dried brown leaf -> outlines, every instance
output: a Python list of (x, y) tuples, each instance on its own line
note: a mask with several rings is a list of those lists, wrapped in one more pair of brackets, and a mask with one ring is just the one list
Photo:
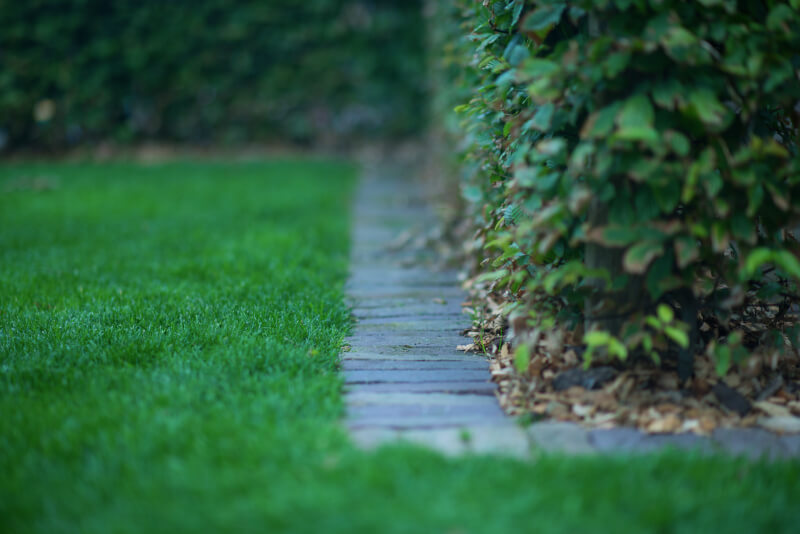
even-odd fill
[(662, 418), (653, 420), (647, 427), (647, 432), (654, 433), (671, 433), (681, 428), (682, 422), (680, 418), (673, 414), (669, 414)]
[(791, 411), (785, 406), (764, 401), (758, 401), (753, 404), (754, 408), (758, 409), (767, 415), (773, 417), (791, 417)]

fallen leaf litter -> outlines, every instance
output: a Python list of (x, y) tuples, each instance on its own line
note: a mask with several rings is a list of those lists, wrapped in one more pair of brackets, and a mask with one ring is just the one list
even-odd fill
[(711, 358), (703, 353), (696, 356), (693, 377), (681, 385), (677, 371), (667, 363), (661, 366), (645, 359), (623, 366), (613, 361), (600, 362), (585, 370), (580, 353), (580, 339), (565, 332), (537, 333), (526, 365), (520, 369), (511, 344), (503, 339), (507, 328), (498, 299), (472, 280), (465, 283), (479, 309), (466, 302), (465, 310), (475, 318), (473, 328), (464, 333), (473, 339), (472, 343), (460, 346), (461, 350), (483, 353), (490, 358), (491, 379), (498, 384), (497, 396), (503, 409), (510, 415), (575, 422), (591, 428), (635, 427), (648, 433), (692, 433), (709, 436), (716, 428), (759, 427), (778, 433), (800, 433), (800, 357), (789, 355), (779, 359), (767, 354), (755, 353), (741, 366), (731, 368), (725, 376), (719, 376)]

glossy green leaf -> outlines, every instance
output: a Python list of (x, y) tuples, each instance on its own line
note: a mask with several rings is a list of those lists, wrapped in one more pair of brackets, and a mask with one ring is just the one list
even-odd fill
[(662, 244), (653, 242), (643, 242), (632, 246), (626, 252), (623, 259), (623, 265), (626, 272), (633, 274), (643, 274), (653, 260), (664, 253), (664, 249)]
[(614, 127), (617, 115), (622, 104), (616, 101), (615, 103), (603, 109), (593, 113), (586, 120), (581, 130), (581, 138), (600, 138), (608, 136), (612, 131)]
[(549, 102), (539, 106), (530, 123), (530, 127), (537, 130), (545, 132), (550, 128), (555, 110), (555, 104)]
[(514, 364), (517, 371), (522, 374), (526, 373), (529, 367), (530, 361), (530, 350), (526, 344), (521, 344), (514, 350)]
[(677, 344), (682, 348), (686, 349), (689, 345), (689, 337), (687, 333), (677, 327), (669, 326), (664, 327), (664, 332), (668, 338), (669, 338)]
[(542, 5), (533, 11), (525, 17), (522, 23), (522, 29), (526, 31), (531, 31), (539, 33), (548, 30), (558, 23), (568, 4), (561, 2), (557, 3)]
[(683, 269), (699, 258), (700, 254), (700, 245), (697, 240), (689, 236), (682, 236), (675, 239), (675, 248), (676, 260), (679, 268)]
[(657, 313), (659, 320), (666, 324), (671, 323), (674, 319), (675, 315), (671, 307), (670, 307), (665, 304), (660, 304), (657, 309)]
[(705, 125), (715, 128), (721, 128), (726, 124), (730, 114), (729, 110), (718, 100), (714, 92), (709, 89), (701, 88), (690, 91), (688, 100), (694, 112)]
[(745, 262), (745, 275), (748, 277), (752, 277), (760, 267), (766, 263), (771, 262), (773, 258), (773, 251), (766, 248), (758, 248), (751, 251), (748, 255)]
[(654, 109), (646, 95), (639, 94), (626, 100), (623, 104), (616, 118), (616, 122), (620, 129), (631, 128), (652, 128), (654, 121)]

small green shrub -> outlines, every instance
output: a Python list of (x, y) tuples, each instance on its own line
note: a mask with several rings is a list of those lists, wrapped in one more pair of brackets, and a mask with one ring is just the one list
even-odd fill
[(377, 135), (405, 135), (417, 131), (423, 123), (424, 47), (419, 1), (386, 0), (379, 3), (353, 0), (269, 0), (114, 0), (28, 0), (0, 3), (0, 146), (59, 146), (106, 139), (122, 142), (149, 139), (198, 142), (301, 141)]
[[(586, 341), (624, 358), (630, 353), (679, 354), (681, 374), (688, 376), (691, 355), (709, 341), (717, 351), (722, 338), (741, 339), (736, 332), (747, 322), (758, 322), (758, 333), (744, 336), (750, 350), (758, 346), (781, 350), (788, 335), (796, 341), (786, 318), (798, 296), (800, 246), (790, 231), (800, 216), (800, 170), (797, 105), (800, 100), (800, 17), (798, 1), (703, 0), (698, 2), (631, 0), (558, 1), (488, 0), (479, 5), (466, 2), (445, 30), (457, 35), (465, 20), (473, 29), (469, 40), (454, 40), (471, 97), (456, 107), (463, 119), (457, 137), (466, 148), (464, 194), (474, 208), (484, 268), (497, 289), (508, 290), (507, 314), (528, 328), (562, 326), (570, 330), (584, 325), (613, 335), (592, 334)], [(701, 338), (698, 318), (712, 329)], [(603, 340), (620, 340), (612, 352)]]

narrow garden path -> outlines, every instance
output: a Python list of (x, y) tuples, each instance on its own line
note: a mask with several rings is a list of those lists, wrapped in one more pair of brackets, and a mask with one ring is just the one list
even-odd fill
[(457, 351), (456, 346), (470, 341), (460, 334), (470, 323), (461, 306), (465, 296), (453, 270), (436, 270), (427, 266), (418, 247), (401, 245), (437, 222), (435, 216), (426, 204), (423, 188), (403, 173), (403, 167), (372, 164), (365, 169), (355, 202), (352, 241), (351, 276), (347, 287), (356, 323), (342, 359), (347, 389), (348, 425), (358, 443), (369, 446), (400, 438), (453, 453), (465, 450), (510, 452), (525, 455), (529, 444), (523, 430), (503, 413), (495, 397), (487, 360), (481, 356)]
[(537, 451), (554, 451), (574, 454), (651, 452), (668, 446), (704, 452), (723, 451), (755, 457), (783, 458), (800, 456), (800, 435), (781, 436), (759, 429), (719, 429), (710, 437), (687, 434), (650, 435), (630, 428), (588, 430), (575, 423), (544, 421), (523, 428), (503, 413), (494, 395), (496, 386), (491, 383), (488, 362), (483, 356), (461, 352), (455, 347), (471, 342), (460, 333), (471, 325), (461, 306), (466, 296), (454, 270), (437, 270), (429, 249), (410, 243), (438, 223), (429, 203), (424, 185), (414, 179), (412, 167), (381, 161), (366, 162), (353, 208), (351, 268), (347, 291), (356, 323), (341, 361), (346, 383), (347, 425), (355, 442), (368, 449), (397, 439), (425, 445), (451, 455), (466, 452), (498, 452), (523, 457)]

